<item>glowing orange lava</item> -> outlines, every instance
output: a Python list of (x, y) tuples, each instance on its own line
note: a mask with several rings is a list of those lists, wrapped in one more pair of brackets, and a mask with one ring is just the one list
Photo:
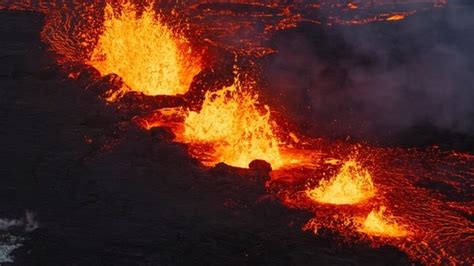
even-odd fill
[(358, 9), (358, 5), (355, 3), (349, 2), (347, 5), (348, 8), (351, 9)]
[(215, 156), (219, 161), (224, 162), (230, 165), (241, 167), (247, 167), (252, 160), (259, 159), (265, 160), (271, 163), (273, 167), (279, 167), (282, 163), (282, 158), (279, 149), (278, 140), (273, 130), (270, 120), (270, 111), (268, 106), (263, 106), (259, 109), (258, 95), (252, 92), (252, 84), (248, 82), (244, 84), (237, 78), (233, 85), (216, 92), (207, 92), (202, 108), (199, 112), (190, 112), (185, 121), (185, 125), (184, 138), (190, 142), (210, 142), (214, 144), (215, 150)]
[(148, 95), (167, 95), (184, 94), (188, 89), (193, 78), (200, 70), (199, 60), (192, 56), (192, 51), (186, 39), (164, 24), (161, 17), (154, 12), (151, 5), (145, 8), (140, 16), (135, 5), (127, 1), (122, 1), (120, 7), (120, 12), (107, 2), (104, 13), (104, 29), (98, 40), (88, 63), (98, 69), (102, 75), (114, 73), (122, 77), (125, 83), (134, 90), (142, 92)]
[[(208, 92), (200, 112), (188, 111), (185, 107), (154, 110), (144, 116), (134, 118), (136, 123), (147, 130), (158, 126), (169, 127), (176, 136), (176, 141), (188, 143), (190, 154), (205, 164), (224, 163), (245, 168), (253, 159), (264, 159), (277, 169), (271, 173), (272, 179), (268, 186), (269, 193), (277, 195), (286, 206), (311, 212), (314, 216), (304, 227), (315, 232), (320, 228), (330, 229), (351, 240), (368, 236), (371, 246), (394, 245), (417, 262), (429, 265), (473, 265), (472, 250), (474, 235), (474, 202), (470, 188), (474, 186), (474, 156), (470, 154), (447, 153), (399, 148), (375, 148), (363, 145), (359, 154), (366, 159), (363, 166), (370, 165), (370, 173), (353, 159), (346, 161), (332, 178), (321, 180), (318, 186), (305, 190), (309, 176), (325, 176), (352, 149), (351, 145), (320, 139), (310, 139), (288, 133), (294, 147), (282, 147), (276, 135), (268, 107), (259, 103), (254, 84), (237, 79), (233, 85), (216, 92)], [(35, 10), (47, 14), (42, 40), (65, 61), (88, 63), (98, 69), (102, 75), (117, 73), (131, 89), (151, 95), (164, 94), (180, 94), (186, 92), (195, 74), (200, 71), (200, 60), (195, 57), (188, 41), (149, 6), (142, 10), (129, 2), (120, 0), (107, 4), (104, 11), (97, 1), (67, 1), (72, 4), (65, 5), (60, 1), (47, 1), (7, 0), (0, 3), (0, 8)], [(226, 1), (229, 7), (241, 2), (248, 5), (226, 9), (224, 5), (212, 6), (203, 1), (191, 5), (179, 0), (175, 8), (196, 30), (193, 34), (197, 40), (203, 40), (240, 56), (261, 57), (278, 51), (268, 45), (276, 32), (296, 27), (302, 22), (326, 25), (352, 25), (401, 20), (434, 7), (446, 5), (445, 0), (395, 1), (339, 1), (345, 4), (324, 0), (312, 5), (303, 1), (257, 3), (253, 1)], [(287, 150), (299, 162), (288, 168)], [(330, 15), (326, 17), (314, 16), (325, 13)], [(103, 26), (101, 13), (105, 13)]]
[(356, 160), (350, 159), (344, 163), (337, 175), (329, 180), (322, 179), (319, 183), (319, 186), (315, 188), (307, 190), (306, 194), (313, 200), (323, 203), (336, 204), (336, 205), (349, 204), (356, 204), (374, 196), (375, 192), (375, 188), (370, 174), (367, 170), (362, 168)]
[(386, 207), (382, 205), (378, 210), (374, 209), (370, 212), (361, 225), (359, 231), (367, 234), (371, 236), (394, 237), (403, 237), (408, 235), (408, 231), (396, 222), (394, 218), (386, 213)]
[(393, 15), (387, 18), (386, 20), (389, 21), (395, 21), (402, 20), (406, 18), (406, 15), (404, 14), (397, 14)]

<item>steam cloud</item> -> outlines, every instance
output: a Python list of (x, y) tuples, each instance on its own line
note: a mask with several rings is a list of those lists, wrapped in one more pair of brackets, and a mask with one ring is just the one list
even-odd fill
[(4, 218), (0, 219), (0, 232), (9, 230), (11, 228), (17, 227), (21, 227), (23, 228), (25, 232), (31, 232), (37, 229), (39, 226), (38, 222), (36, 222), (33, 212), (26, 210), (25, 215), (22, 219), (6, 219)]
[(11, 254), (14, 250), (21, 246), (24, 239), (22, 236), (18, 236), (13, 233), (8, 232), (12, 229), (23, 229), (22, 231), (25, 233), (30, 233), (37, 229), (39, 226), (38, 222), (36, 221), (33, 213), (27, 210), (24, 217), (20, 219), (14, 219), (0, 218), (0, 265), (14, 261)]
[(421, 124), (429, 124), (436, 128), (469, 135), (474, 135), (474, 29), (473, 4), (450, 3), (447, 7), (416, 15), (395, 23), (374, 23), (366, 25), (329, 27), (325, 26), (303, 25), (294, 31), (281, 33), (272, 40), (280, 52), (268, 62), (265, 70), (268, 86), (271, 91), (273, 104), (282, 108), (301, 124), (306, 124), (310, 132), (335, 136), (350, 135), (360, 139), (371, 140), (387, 139), (408, 129)]

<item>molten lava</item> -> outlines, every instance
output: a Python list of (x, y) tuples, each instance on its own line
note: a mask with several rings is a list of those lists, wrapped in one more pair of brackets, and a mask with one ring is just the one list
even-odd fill
[[(321, 141), (320, 146), (319, 156), (321, 160), (310, 169), (279, 169), (273, 172), (270, 188), (278, 194), (284, 204), (291, 208), (307, 210), (315, 216), (304, 225), (302, 229), (318, 233), (322, 228), (337, 232), (346, 239), (369, 241), (370, 245), (376, 247), (387, 245), (395, 246), (414, 260), (424, 264), (435, 265), (451, 264), (456, 265), (472, 264), (473, 260), (471, 255), (474, 223), (472, 219), (474, 208), (472, 193), (469, 188), (473, 186), (474, 174), (474, 156), (455, 153), (443, 153), (438, 150), (419, 151), (412, 149), (355, 147), (340, 145), (328, 145)], [(331, 162), (323, 158), (330, 158), (335, 150), (339, 153), (349, 153), (353, 148), (357, 148), (359, 157), (364, 159), (364, 165), (370, 165), (373, 181), (376, 186), (377, 193), (360, 204), (354, 205), (336, 205), (322, 204), (309, 196), (308, 190), (304, 190), (308, 181), (308, 173), (328, 174)]]
[[(285, 166), (271, 173), (273, 178), (267, 188), (287, 206), (311, 212), (316, 217), (306, 224), (311, 229), (328, 228), (352, 240), (354, 235), (369, 237), (373, 245), (393, 245), (405, 252), (414, 260), (427, 264), (473, 265), (472, 253), (474, 200), (472, 193), (474, 175), (474, 159), (472, 155), (393, 148), (362, 147), (361, 157), (371, 159), (363, 165), (370, 165), (370, 173), (354, 160), (347, 160), (333, 178), (321, 180), (316, 188), (306, 189), (309, 175), (322, 176), (332, 171), (335, 161), (331, 158), (344, 158), (351, 145), (327, 140), (310, 140), (288, 133), (294, 144), (292, 156), (310, 158), (305, 166), (301, 162), (288, 168), (285, 150), (280, 144), (271, 121), (269, 107), (259, 104), (254, 84), (236, 79), (234, 84), (219, 91), (207, 93), (202, 109), (197, 112), (180, 109), (155, 110), (139, 121), (143, 128), (162, 126), (171, 128), (179, 141), (186, 142), (192, 155), (206, 164), (221, 162), (245, 168), (253, 159), (263, 159), (271, 163), (274, 168)], [(156, 14), (149, 5), (143, 10), (128, 2), (120, 1), (119, 6), (107, 4), (105, 10), (93, 1), (70, 1), (74, 8), (57, 1), (40, 1), (34, 6), (30, 0), (3, 0), (0, 6), (15, 9), (30, 9), (48, 14), (41, 38), (55, 52), (70, 61), (92, 64), (103, 75), (116, 72), (131, 89), (151, 95), (164, 94), (182, 94), (186, 92), (195, 74), (199, 72), (201, 64), (183, 34), (166, 24), (164, 18)], [(314, 5), (303, 1), (234, 1), (224, 4), (212, 4), (219, 1), (202, 1), (194, 4), (176, 3), (177, 9), (193, 27), (195, 37), (204, 43), (210, 43), (240, 57), (252, 60), (278, 51), (268, 45), (275, 32), (299, 26), (302, 22), (329, 26), (337, 24), (351, 25), (402, 20), (426, 10), (445, 5), (446, 1), (429, 0), (409, 1), (361, 1), (323, 0)]]
[(408, 231), (397, 223), (394, 218), (390, 215), (386, 214), (386, 207), (382, 206), (377, 210), (372, 210), (368, 215), (361, 225), (358, 230), (371, 236), (394, 237), (403, 237), (408, 235)]
[(163, 23), (163, 19), (154, 12), (152, 5), (145, 7), (143, 14), (139, 15), (136, 6), (129, 2), (122, 2), (119, 11), (107, 2), (104, 13), (104, 27), (103, 32), (100, 36), (88, 63), (95, 67), (103, 75), (114, 73), (122, 77), (125, 83), (133, 89), (148, 95), (167, 95), (184, 94), (188, 89), (193, 78), (200, 70), (199, 60), (192, 55), (192, 50), (185, 38)]
[(348, 204), (357, 204), (374, 196), (375, 192), (375, 188), (370, 174), (367, 170), (362, 168), (356, 160), (350, 159), (344, 163), (338, 174), (329, 180), (322, 179), (319, 183), (318, 187), (310, 189), (306, 192), (309, 198), (319, 202), (339, 205)]
[(395, 14), (391, 16), (386, 19), (388, 21), (394, 21), (401, 20), (405, 19), (406, 15), (404, 14)]
[(271, 163), (273, 167), (277, 167), (282, 164), (282, 160), (279, 149), (278, 140), (273, 130), (270, 119), (270, 111), (268, 106), (260, 107), (258, 101), (258, 95), (252, 91), (254, 85), (249, 82), (244, 84), (237, 78), (232, 85), (216, 92), (207, 92), (206, 97), (201, 110), (198, 112), (190, 111), (186, 119), (185, 124), (184, 137), (187, 142), (208, 142), (212, 143), (215, 149), (214, 157), (218, 158), (218, 161), (227, 163), (227, 164), (240, 167), (247, 167), (252, 160), (259, 159), (265, 160)]

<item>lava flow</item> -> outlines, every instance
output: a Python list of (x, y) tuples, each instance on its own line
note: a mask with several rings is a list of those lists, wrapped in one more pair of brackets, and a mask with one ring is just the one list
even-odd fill
[[(414, 150), (373, 148), (338, 144), (337, 149), (342, 155), (353, 149), (359, 149), (357, 153), (357, 161), (363, 160), (363, 166), (370, 166), (370, 171), (361, 166), (355, 168), (351, 171), (346, 171), (344, 165), (335, 168), (335, 160), (331, 157), (338, 154), (320, 141), (313, 144), (322, 148), (319, 161), (314, 163), (312, 168), (279, 169), (272, 172), (272, 179), (269, 185), (270, 190), (277, 194), (285, 205), (291, 208), (302, 209), (312, 212), (314, 216), (302, 228), (317, 234), (325, 230), (336, 232), (345, 239), (366, 242), (375, 247), (386, 245), (392, 245), (407, 253), (412, 259), (427, 264), (468, 264), (473, 261), (470, 252), (474, 235), (472, 217), (473, 209), (473, 198), (469, 191), (474, 175), (474, 161), (471, 155), (452, 153), (442, 153), (436, 150), (419, 151)], [(335, 182), (343, 172), (352, 180), (348, 189), (344, 182)], [(325, 201), (321, 200), (323, 192), (333, 190), (336, 197)], [(453, 193), (466, 199), (459, 201), (455, 199)], [(338, 200), (346, 198), (345, 193), (351, 195), (350, 200)], [(324, 176), (333, 176), (326, 182)], [(361, 183), (360, 189), (351, 189)], [(445, 191), (446, 186), (452, 191)], [(432, 187), (440, 187), (439, 191)], [(320, 185), (315, 187), (318, 180)]]
[[(171, 128), (177, 136), (176, 141), (188, 144), (190, 154), (209, 167), (221, 162), (238, 167), (247, 167), (251, 161), (258, 159), (268, 161), (274, 169), (266, 188), (288, 207), (306, 211), (315, 216), (302, 227), (317, 234), (328, 229), (349, 240), (366, 242), (373, 246), (392, 245), (407, 253), (411, 259), (427, 264), (473, 264), (470, 254), (474, 237), (473, 214), (474, 198), (467, 190), (473, 188), (474, 172), (474, 157), (465, 154), (445, 153), (435, 150), (415, 150), (392, 148), (377, 148), (356, 144), (358, 152), (355, 158), (348, 155), (355, 145), (318, 139), (299, 139), (272, 120), (270, 107), (259, 102), (258, 85), (234, 72), (234, 83), (219, 90), (208, 88), (202, 106), (196, 109), (189, 108), (188, 102), (175, 108), (147, 110), (148, 114), (134, 117), (144, 129), (163, 126)], [(150, 4), (141, 11), (129, 1), (120, 3), (119, 8), (107, 2), (102, 10), (95, 6), (84, 9), (95, 15), (103, 13), (103, 21), (79, 15), (79, 21), (90, 21), (89, 27), (77, 29), (83, 33), (68, 36), (54, 30), (62, 20), (58, 13), (48, 22), (42, 36), (54, 51), (68, 59), (79, 58), (99, 71), (102, 76), (113, 73), (119, 75), (132, 90), (148, 95), (172, 95), (185, 94), (202, 67), (201, 59), (196, 56), (191, 44), (179, 31), (164, 23), (164, 18), (156, 13)], [(273, 32), (297, 26), (301, 22), (330, 25), (335, 24), (353, 25), (375, 22), (394, 23), (427, 8), (428, 4), (413, 10), (396, 10), (396, 1), (386, 2), (369, 1), (377, 8), (355, 1), (351, 4), (335, 4), (329, 1), (313, 4), (294, 3), (287, 6), (270, 2), (265, 4), (245, 3), (235, 6), (228, 4), (197, 3), (181, 10), (196, 28), (195, 37), (203, 43), (209, 43), (223, 49), (231, 55), (254, 59), (276, 51), (264, 44)], [(288, 146), (276, 132), (282, 131), (299, 145)], [(390, 6), (391, 12), (377, 12), (379, 7)], [(98, 32), (91, 29), (92, 25), (103, 25)], [(73, 46), (81, 43), (82, 52), (77, 52)], [(316, 18), (311, 16), (321, 11), (325, 14)], [(455, 199), (454, 194), (462, 196), (462, 200)], [(432, 7), (434, 1), (425, 1)], [(220, 75), (212, 68), (209, 72)]]

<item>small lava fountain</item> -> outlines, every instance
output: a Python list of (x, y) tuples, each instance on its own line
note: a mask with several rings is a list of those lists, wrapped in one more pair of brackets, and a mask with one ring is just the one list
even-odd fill
[(406, 237), (409, 233), (403, 226), (399, 225), (391, 215), (387, 214), (385, 206), (381, 206), (378, 210), (374, 209), (368, 214), (366, 218), (361, 225), (359, 231), (367, 234), (371, 236), (394, 237)]
[(282, 163), (282, 158), (279, 149), (279, 142), (273, 130), (270, 118), (270, 110), (268, 106), (261, 106), (258, 101), (258, 95), (252, 91), (253, 87), (252, 82), (244, 83), (237, 78), (232, 85), (216, 92), (207, 92), (201, 111), (196, 112), (190, 111), (184, 122), (185, 126), (184, 135), (185, 140), (189, 142), (209, 142), (213, 144), (215, 151), (214, 155), (220, 162), (224, 162), (232, 166), (247, 167), (252, 160), (259, 159), (265, 160), (271, 163), (273, 167), (279, 167)]
[(329, 180), (322, 179), (319, 183), (318, 187), (308, 190), (307, 193), (308, 197), (318, 202), (338, 205), (347, 204), (356, 204), (374, 196), (375, 192), (375, 188), (370, 174), (367, 170), (362, 168), (356, 160), (350, 159), (351, 160), (345, 161), (338, 174)]

